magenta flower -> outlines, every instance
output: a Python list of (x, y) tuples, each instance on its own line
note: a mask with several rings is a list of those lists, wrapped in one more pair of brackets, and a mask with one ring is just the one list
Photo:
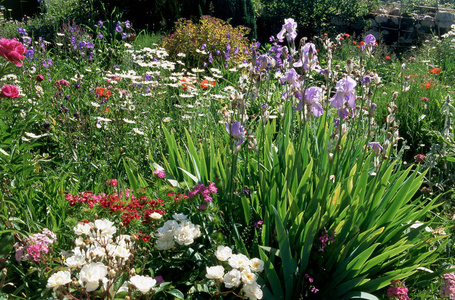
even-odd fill
[(164, 170), (155, 170), (154, 173), (156, 176), (162, 179), (163, 179), (167, 176), (166, 175)]
[(357, 84), (355, 80), (348, 76), (344, 78), (337, 82), (336, 87), (336, 94), (329, 100), (332, 107), (337, 108), (341, 108), (346, 101), (351, 108), (355, 109), (355, 92), (354, 88), (355, 88)]
[(286, 35), (286, 39), (290, 42), (294, 41), (297, 36), (297, 23), (291, 18), (284, 20), (285, 24), (283, 26), (281, 30), (277, 35), (277, 37), (279, 40), (283, 40), (285, 35)]

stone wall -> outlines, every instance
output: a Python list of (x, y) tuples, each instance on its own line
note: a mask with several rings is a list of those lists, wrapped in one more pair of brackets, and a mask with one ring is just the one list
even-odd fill
[(455, 22), (455, 16), (452, 12), (440, 10), (436, 10), (433, 12), (428, 12), (424, 14), (410, 13), (402, 13), (399, 8), (395, 7), (388, 11), (384, 9), (380, 9), (370, 16), (371, 20), (371, 25), (367, 32), (373, 34), (377, 38), (382, 38), (388, 44), (396, 42), (401, 45), (410, 45), (419, 43), (435, 35), (441, 35), (449, 31)]

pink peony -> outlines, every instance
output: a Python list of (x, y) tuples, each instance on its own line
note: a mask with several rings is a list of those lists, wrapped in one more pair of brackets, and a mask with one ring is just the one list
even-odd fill
[(26, 57), (21, 54), (25, 54), (26, 49), (23, 44), (15, 39), (9, 39), (1, 38), (0, 41), (0, 55), (4, 57), (8, 60), (13, 62), (17, 65), (15, 66), (21, 67), (23, 63), (20, 61)]
[(19, 91), (16, 86), (12, 85), (4, 85), (1, 90), (0, 97), (5, 98), (16, 98), (20, 97), (19, 92)]

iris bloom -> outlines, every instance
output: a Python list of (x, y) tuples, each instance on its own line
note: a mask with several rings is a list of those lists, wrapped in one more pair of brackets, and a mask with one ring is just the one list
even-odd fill
[(286, 72), (284, 77), (280, 79), (281, 84), (283, 84), (286, 82), (290, 84), (294, 87), (298, 87), (299, 85), (299, 76), (295, 70), (296, 69), (291, 68)]
[(299, 60), (292, 65), (295, 67), (303, 67), (305, 71), (315, 70), (318, 65), (317, 51), (315, 45), (312, 43), (306, 43), (301, 49), (301, 56)]
[(319, 102), (321, 98), (322, 93), (322, 89), (318, 87), (310, 87), (304, 91), (304, 97), (300, 93), (300, 97), (297, 96), (297, 98), (301, 99), (300, 103), (298, 105), (294, 110), (295, 111), (299, 111), (303, 109), (304, 103), (305, 102), (309, 105), (311, 105), (311, 111), (315, 117), (320, 117), (323, 113), (323, 108), (321, 104)]
[(237, 146), (243, 144), (245, 140), (245, 130), (243, 126), (242, 126), (240, 122), (234, 122), (236, 123), (226, 124), (226, 129), (229, 135), (235, 139), (236, 140), (237, 140), (235, 144)]
[(283, 26), (281, 30), (277, 35), (277, 38), (281, 40), (283, 40), (285, 35), (286, 35), (286, 39), (290, 42), (294, 41), (297, 36), (297, 23), (291, 18), (284, 20), (285, 24)]
[(332, 107), (337, 108), (341, 108), (346, 101), (351, 108), (355, 109), (355, 99), (356, 101), (355, 93), (356, 81), (348, 76), (344, 78), (337, 82), (336, 87), (336, 94), (329, 100)]

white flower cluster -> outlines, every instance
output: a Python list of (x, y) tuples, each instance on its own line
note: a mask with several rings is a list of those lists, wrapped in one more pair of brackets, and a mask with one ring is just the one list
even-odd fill
[(156, 283), (154, 279), (149, 277), (137, 275), (131, 277), (129, 282), (125, 282), (116, 292), (114, 289), (114, 284), (115, 278), (119, 275), (117, 271), (123, 267), (131, 256), (131, 250), (134, 246), (130, 235), (123, 235), (113, 236), (118, 231), (113, 222), (105, 219), (100, 219), (93, 222), (81, 223), (74, 227), (74, 231), (78, 237), (75, 241), (76, 247), (72, 250), (67, 252), (65, 264), (69, 269), (57, 272), (48, 279), (47, 288), (52, 288), (55, 290), (62, 286), (71, 282), (71, 271), (77, 271), (78, 284), (84, 288), (87, 293), (93, 292), (101, 287), (104, 291), (108, 291), (111, 297), (120, 292), (128, 291), (128, 283), (139, 291), (144, 294), (150, 291)]
[(222, 262), (227, 262), (227, 265), (233, 269), (225, 273), (225, 268), (221, 265), (209, 267), (206, 268), (206, 277), (209, 279), (219, 280), (224, 283), (226, 288), (236, 288), (243, 284), (242, 289), (241, 289), (246, 297), (251, 300), (262, 299), (263, 295), (262, 289), (256, 281), (258, 276), (257, 273), (263, 272), (264, 266), (264, 262), (258, 258), (248, 259), (248, 257), (242, 254), (233, 254), (231, 248), (226, 246), (218, 246), (215, 256)]
[(174, 220), (169, 220), (164, 223), (162, 227), (158, 228), (156, 234), (157, 239), (155, 245), (158, 250), (168, 250), (175, 246), (175, 242), (176, 243), (182, 246), (188, 246), (192, 244), (196, 238), (198, 238), (201, 234), (200, 227), (199, 225), (195, 225), (190, 221), (188, 220), (186, 215), (182, 214), (174, 214), (173, 216)]

